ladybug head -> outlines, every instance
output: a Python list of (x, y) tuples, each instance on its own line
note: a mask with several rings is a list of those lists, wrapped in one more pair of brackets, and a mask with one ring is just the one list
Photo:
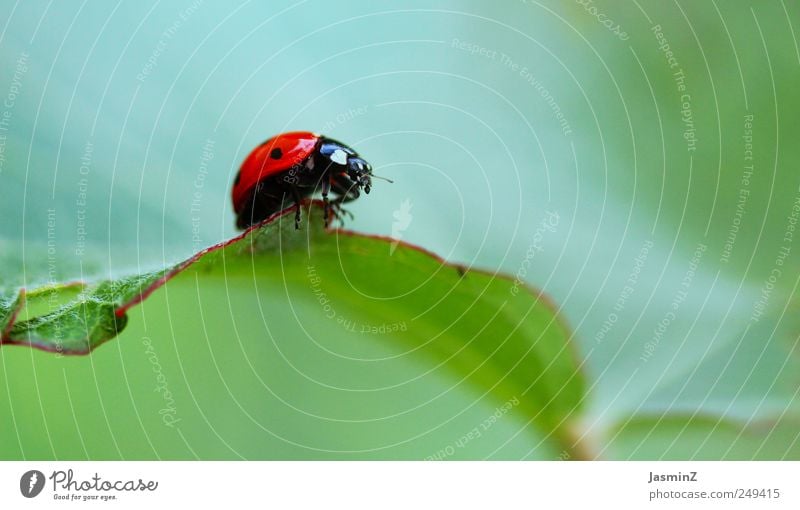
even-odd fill
[(347, 171), (348, 177), (360, 188), (364, 189), (365, 193), (369, 194), (371, 187), (372, 168), (368, 162), (361, 158), (356, 156), (348, 157)]
[(338, 141), (327, 138), (323, 138), (319, 148), (319, 154), (327, 159), (327, 165), (337, 165), (339, 168), (344, 167), (344, 171), (349, 179), (359, 188), (369, 193), (371, 189), (371, 185), (372, 169), (369, 163), (359, 156), (354, 150)]

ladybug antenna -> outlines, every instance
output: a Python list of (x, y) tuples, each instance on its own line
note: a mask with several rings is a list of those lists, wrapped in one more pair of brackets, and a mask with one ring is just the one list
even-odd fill
[(370, 174), (370, 177), (373, 178), (379, 179), (390, 183), (394, 183), (394, 181), (388, 178), (380, 176), (374, 174)]

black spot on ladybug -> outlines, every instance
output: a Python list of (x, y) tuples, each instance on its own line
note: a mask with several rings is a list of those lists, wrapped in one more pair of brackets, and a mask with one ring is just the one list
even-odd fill
[(240, 181), (241, 177), (241, 172), (238, 172), (236, 176), (234, 181), (234, 185), (238, 185)]
[(282, 152), (280, 148), (274, 148), (270, 153), (270, 157), (277, 160), (281, 158), (282, 156)]

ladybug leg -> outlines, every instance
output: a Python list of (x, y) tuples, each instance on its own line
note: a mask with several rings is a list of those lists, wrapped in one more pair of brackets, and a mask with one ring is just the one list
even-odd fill
[(331, 188), (331, 184), (332, 178), (327, 172), (323, 177), (322, 182), (322, 195), (324, 206), (323, 208), (324, 212), (324, 224), (327, 229), (329, 222), (329, 212), (330, 208), (329, 200), (328, 196)]
[(300, 194), (296, 186), (292, 186), (291, 191), (295, 204), (295, 228), (297, 231), (300, 227), (301, 215), (301, 199)]
[[(341, 204), (343, 202), (338, 198), (330, 202), (330, 210), (334, 219), (338, 220), (343, 226), (344, 224), (345, 216), (349, 216), (351, 220), (354, 219), (354, 215), (349, 211), (343, 208)], [(326, 223), (326, 227), (328, 226)]]
[(340, 196), (330, 201), (330, 210), (332, 211), (334, 218), (338, 220), (344, 224), (345, 217), (349, 217), (351, 220), (355, 218), (352, 212), (344, 208), (342, 204), (346, 201)]
[(345, 216), (349, 216), (352, 220), (355, 216), (349, 211), (343, 208), (342, 204), (356, 199), (360, 194), (356, 183), (351, 180), (345, 173), (336, 175), (332, 175), (330, 179), (331, 191), (337, 195), (334, 199), (330, 201), (330, 209), (334, 212), (335, 218), (343, 224)]
[(360, 196), (358, 185), (345, 174), (343, 172), (342, 174), (332, 177), (331, 182), (332, 190), (340, 196), (336, 199), (339, 203), (353, 201)]

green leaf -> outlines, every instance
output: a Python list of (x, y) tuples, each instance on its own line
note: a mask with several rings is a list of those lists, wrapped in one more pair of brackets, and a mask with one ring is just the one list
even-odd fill
[[(172, 288), (195, 284), (199, 289), (221, 278), (239, 289), (250, 289), (253, 302), (270, 302), (269, 316), (264, 318), (269, 328), (296, 321), (309, 331), (316, 330), (329, 341), (359, 340), (389, 342), (403, 354), (426, 360), (431, 369), (443, 368), (454, 378), (504, 406), (504, 414), (512, 408), (576, 457), (572, 425), (584, 394), (584, 379), (569, 341), (570, 333), (547, 298), (509, 277), (449, 264), (425, 250), (389, 239), (321, 228), (320, 208), (309, 208), (308, 230), (295, 231), (291, 214), (209, 249), (170, 269), (101, 283), (85, 288), (74, 300), (53, 311), (15, 323), (6, 342), (67, 354), (85, 354), (119, 334), (126, 325), (129, 309), (173, 278)], [(234, 310), (237, 328), (259, 327), (257, 318)], [(66, 286), (39, 291), (39, 300), (70, 290)], [(226, 296), (216, 293), (213, 307), (225, 307)], [(305, 313), (291, 317), (292, 309), (307, 308)], [(230, 332), (215, 330), (218, 342)], [(284, 314), (274, 314), (276, 309), (286, 309)], [(198, 312), (207, 303), (198, 303)]]
[(774, 421), (758, 421), (746, 423), (700, 415), (693, 416), (667, 415), (661, 418), (643, 416), (634, 419), (617, 430), (607, 447), (615, 458), (627, 459), (674, 460), (787, 460), (800, 458), (800, 418), (796, 416)]
[(55, 311), (15, 323), (3, 343), (25, 345), (62, 354), (85, 354), (118, 334), (125, 326), (128, 318), (124, 315), (119, 316), (115, 313), (118, 305), (131, 297), (127, 291), (130, 284), (129, 279), (118, 282), (104, 282), (80, 294), (75, 301), (59, 307)]
[(20, 292), (8, 291), (0, 292), (0, 338), (5, 339), (7, 335), (10, 331), (10, 327), (13, 323), (22, 305), (23, 297), (24, 294)]

